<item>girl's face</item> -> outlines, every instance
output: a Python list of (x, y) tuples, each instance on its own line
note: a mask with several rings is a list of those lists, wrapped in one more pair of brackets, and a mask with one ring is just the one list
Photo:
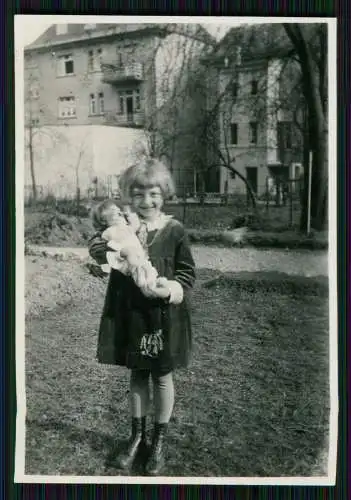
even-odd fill
[(136, 212), (139, 216), (141, 218), (147, 221), (151, 221), (157, 218), (160, 214), (163, 204), (163, 197), (162, 192), (159, 186), (136, 186), (132, 188), (131, 195), (131, 206), (132, 210)]

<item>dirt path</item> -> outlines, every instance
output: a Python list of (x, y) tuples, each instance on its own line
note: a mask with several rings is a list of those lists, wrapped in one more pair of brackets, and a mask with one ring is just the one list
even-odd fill
[[(268, 250), (251, 248), (223, 248), (198, 245), (193, 245), (192, 248), (197, 267), (202, 268), (217, 269), (221, 271), (278, 271), (293, 275), (299, 275), (309, 277), (321, 275), (328, 276), (328, 253), (324, 251), (283, 250), (273, 249)], [(88, 252), (86, 248), (50, 247), (30, 245), (35, 251), (44, 251), (49, 255), (61, 254), (63, 255), (72, 254), (79, 256), (83, 259), (88, 257)]]

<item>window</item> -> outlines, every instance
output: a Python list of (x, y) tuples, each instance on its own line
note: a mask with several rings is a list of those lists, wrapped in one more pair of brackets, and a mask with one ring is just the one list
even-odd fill
[(69, 97), (60, 97), (59, 100), (59, 108), (58, 115), (59, 113), (59, 118), (75, 118), (76, 116), (76, 106), (75, 97), (71, 96), (67, 96)]
[(88, 71), (92, 72), (95, 71), (100, 71), (101, 69), (101, 65), (103, 61), (103, 52), (101, 48), (94, 50), (89, 50), (88, 55)]
[(258, 92), (258, 81), (254, 79), (254, 80), (251, 81), (251, 95), (256, 95)]
[(231, 123), (230, 126), (230, 141), (232, 145), (237, 145), (238, 143), (238, 125), (235, 123)]
[(29, 94), (31, 99), (39, 99), (39, 89), (35, 87), (34, 87), (30, 89)]
[(95, 94), (90, 94), (89, 99), (89, 111), (90, 115), (104, 114), (104, 95), (101, 91), (97, 96), (98, 97), (97, 99)]
[(38, 64), (36, 60), (34, 59), (32, 54), (25, 54), (24, 57), (24, 62), (25, 70), (34, 69), (38, 68)]
[(129, 97), (129, 104), (131, 99), (132, 99), (132, 106), (133, 110), (137, 112), (141, 110), (140, 90), (138, 89), (134, 89), (136, 90), (128, 90), (120, 91), (119, 96), (119, 102), (120, 104), (119, 109), (120, 107), (119, 112), (120, 114), (124, 114), (126, 113), (127, 105), (126, 101)]
[(240, 47), (237, 47), (236, 52), (236, 63), (237, 65), (241, 65), (242, 59), (242, 47), (238, 46)]
[(232, 86), (232, 96), (234, 103), (237, 99), (238, 95), (238, 83), (236, 82), (234, 82)]
[(89, 50), (88, 55), (88, 71), (93, 71), (94, 69), (94, 55), (93, 50)]
[(96, 24), (85, 24), (84, 26), (84, 30), (88, 31), (96, 29)]
[(33, 118), (31, 121), (31, 125), (34, 127), (39, 125), (39, 118)]
[(71, 54), (66, 54), (68, 55), (63, 55), (58, 58), (58, 76), (62, 76), (75, 74), (74, 73), (74, 65), (73, 58)]
[(123, 57), (121, 51), (120, 53), (120, 49), (117, 48), (117, 65), (120, 67), (124, 66), (123, 65)]
[(68, 30), (68, 25), (66, 24), (57, 24), (56, 27), (56, 35), (63, 35), (67, 34)]
[(250, 143), (253, 144), (257, 144), (258, 129), (257, 122), (250, 122)]
[(292, 132), (291, 123), (289, 122), (278, 122), (277, 129), (277, 135), (278, 147), (281, 149), (291, 149), (292, 147)]
[(135, 91), (135, 109), (136, 111), (140, 111), (140, 93), (139, 89)]
[(90, 113), (91, 115), (95, 115), (96, 113), (96, 103), (95, 96), (94, 94), (90, 94)]
[(285, 137), (285, 146), (287, 149), (291, 149), (292, 147), (292, 132), (291, 123), (287, 122), (286, 122), (284, 127)]
[(120, 94), (120, 98), (119, 101), (120, 105), (119, 108), (120, 108), (119, 110), (120, 114), (124, 114), (124, 95)]
[(103, 51), (101, 48), (97, 50), (97, 60), (96, 62), (97, 66), (97, 70), (99, 71), (101, 70), (101, 66), (103, 63)]
[(99, 110), (100, 114), (103, 114), (104, 112), (104, 95), (101, 91), (99, 94)]

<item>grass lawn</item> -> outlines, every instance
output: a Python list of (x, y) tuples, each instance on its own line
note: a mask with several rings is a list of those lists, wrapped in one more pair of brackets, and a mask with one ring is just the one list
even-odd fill
[[(279, 476), (320, 475), (325, 473), (319, 457), (326, 446), (329, 412), (328, 355), (328, 304), (326, 279), (289, 278), (263, 273), (228, 275), (212, 282), (215, 272), (203, 269), (198, 272), (199, 279), (193, 296), (194, 353), (190, 369), (175, 372), (176, 402), (169, 432), (167, 476)], [(27, 424), (26, 443), (26, 473), (57, 475), (117, 475), (121, 473), (113, 466), (113, 453), (129, 435), (128, 393), (128, 372), (124, 368), (100, 366), (95, 360), (98, 322), (103, 299), (103, 288), (96, 278), (88, 277), (91, 291), (88, 302), (85, 293), (74, 295), (76, 302), (27, 320), (26, 341)], [(71, 268), (73, 263), (58, 263)]]

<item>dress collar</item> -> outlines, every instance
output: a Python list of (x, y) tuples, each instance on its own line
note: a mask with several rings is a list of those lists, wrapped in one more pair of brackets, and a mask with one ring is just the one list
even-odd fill
[(153, 221), (149, 222), (146, 222), (146, 226), (148, 231), (150, 232), (155, 230), (159, 230), (163, 228), (173, 216), (162, 214)]

